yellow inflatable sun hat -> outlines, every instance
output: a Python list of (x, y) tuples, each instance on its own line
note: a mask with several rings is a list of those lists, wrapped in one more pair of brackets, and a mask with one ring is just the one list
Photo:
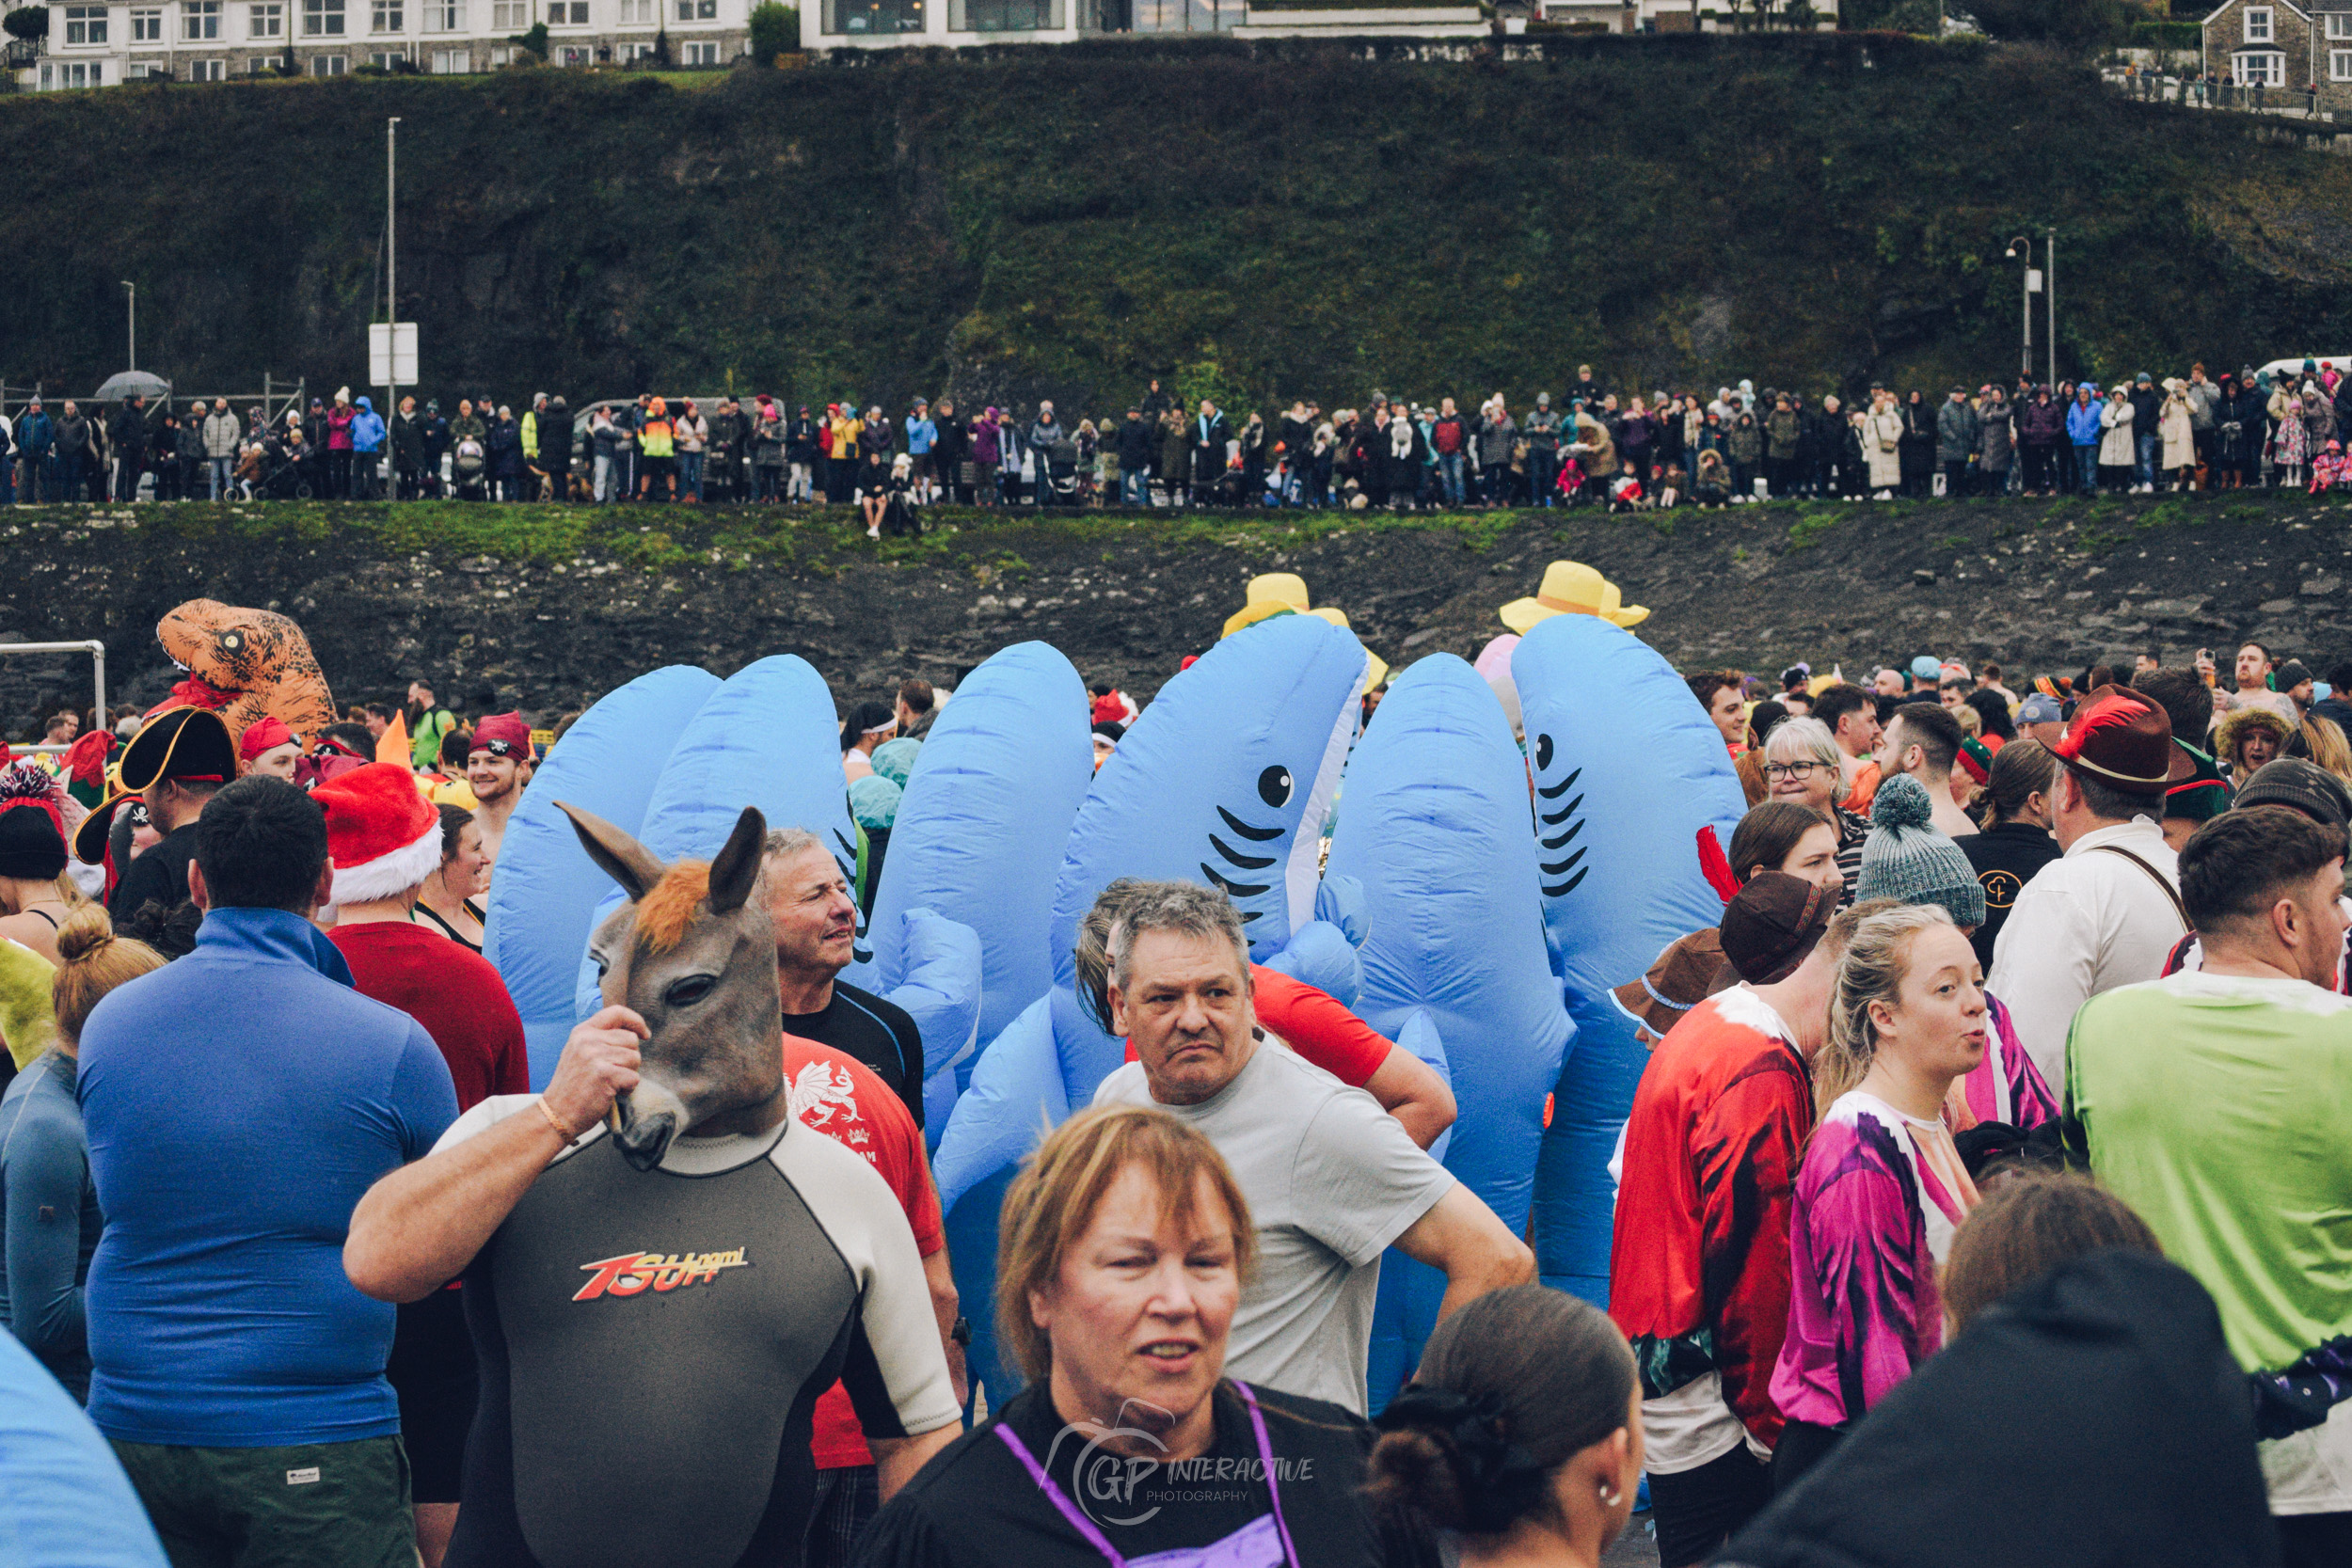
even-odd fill
[(1311, 601), (1306, 584), (1300, 576), (1289, 573), (1263, 574), (1249, 580), (1246, 593), (1246, 604), (1251, 606), (1266, 603), (1282, 604), (1301, 613), (1309, 611)]
[(1509, 629), (1523, 634), (1540, 622), (1558, 614), (1576, 613), (1594, 615), (1628, 629), (1646, 619), (1651, 612), (1645, 607), (1623, 605), (1621, 591), (1597, 569), (1578, 562), (1555, 561), (1548, 565), (1536, 594), (1502, 605), (1498, 615)]

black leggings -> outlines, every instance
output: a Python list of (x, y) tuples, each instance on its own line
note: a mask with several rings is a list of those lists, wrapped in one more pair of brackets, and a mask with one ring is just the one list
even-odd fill
[(1648, 1479), (1661, 1568), (1684, 1568), (1706, 1561), (1771, 1501), (1773, 1489), (1772, 1467), (1753, 1458), (1744, 1441), (1726, 1453), (1693, 1469), (1672, 1474), (1649, 1473)]
[(1847, 1427), (1830, 1427), (1790, 1419), (1785, 1423), (1781, 1438), (1775, 1449), (1772, 1465), (1772, 1483), (1775, 1496), (1787, 1493), (1805, 1473), (1827, 1457), (1847, 1433)]

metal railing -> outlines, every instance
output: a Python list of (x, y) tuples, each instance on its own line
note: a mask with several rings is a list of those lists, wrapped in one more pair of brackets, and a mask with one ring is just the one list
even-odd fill
[(2243, 84), (2209, 77), (2170, 75), (2153, 71), (2109, 69), (2101, 73), (2108, 86), (2128, 97), (2149, 103), (2171, 103), (2193, 108), (2232, 110), (2332, 121), (2334, 115), (2321, 107), (2322, 95), (2317, 89)]
[(83, 653), (90, 654), (94, 663), (94, 694), (93, 710), (101, 723), (106, 722), (105, 644), (100, 639), (46, 642), (0, 642), (0, 657)]

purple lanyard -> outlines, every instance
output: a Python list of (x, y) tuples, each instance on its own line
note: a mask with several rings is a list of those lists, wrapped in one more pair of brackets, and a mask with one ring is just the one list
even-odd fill
[[(1127, 1560), (1116, 1550), (1092, 1521), (1067, 1497), (1008, 1423), (1000, 1420), (993, 1430), (1067, 1522), (1115, 1568), (1127, 1568)], [(1288, 1568), (1299, 1568), (1298, 1559), (1282, 1513), (1274, 1456), (1263, 1413), (1249, 1386), (1234, 1379), (1232, 1384), (1248, 1409), (1272, 1506), (1272, 1514)]]

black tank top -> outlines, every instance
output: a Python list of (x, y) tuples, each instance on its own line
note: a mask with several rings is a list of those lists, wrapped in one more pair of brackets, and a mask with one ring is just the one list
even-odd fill
[(872, 1353), (863, 1342), (857, 1278), (770, 1150), (792, 1128), (789, 1120), (734, 1167), (704, 1176), (632, 1169), (608, 1136), (577, 1150), (544, 1172), (466, 1273), (464, 1298), (480, 1364), (481, 1389), (450, 1568), (725, 1568), (732, 1564), (796, 1562), (815, 1484), (810, 1442), (813, 1403), (845, 1370), (872, 1376)]

